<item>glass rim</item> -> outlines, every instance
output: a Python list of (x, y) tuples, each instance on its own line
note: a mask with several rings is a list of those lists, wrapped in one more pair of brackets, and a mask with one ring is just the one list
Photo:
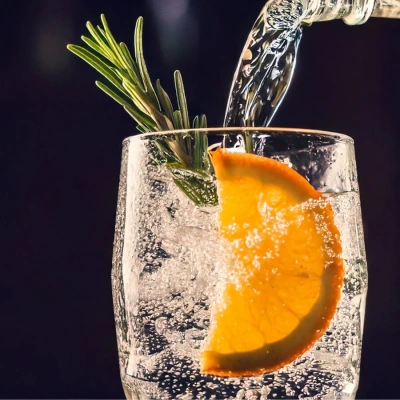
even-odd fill
[(289, 133), (303, 135), (321, 135), (329, 137), (342, 139), (346, 142), (354, 143), (354, 140), (350, 136), (343, 134), (329, 131), (321, 130), (298, 128), (269, 127), (211, 127), (209, 128), (195, 128), (174, 130), (160, 131), (144, 133), (140, 133), (126, 137), (123, 141), (123, 143), (127, 142), (133, 139), (137, 139), (154, 136), (160, 136), (174, 134), (189, 133), (199, 131), (214, 133), (227, 131), (238, 132), (262, 132)]

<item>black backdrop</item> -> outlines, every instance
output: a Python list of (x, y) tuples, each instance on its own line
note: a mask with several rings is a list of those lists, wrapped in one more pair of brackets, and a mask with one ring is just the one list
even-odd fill
[[(172, 72), (178, 68), (183, 72), (191, 114), (206, 112), (210, 126), (220, 126), (234, 68), (248, 32), (264, 1), (214, 0), (151, 0), (111, 1), (39, 0), (32, 2), (3, 2), (1, 16), (1, 91), (0, 199), (2, 315), (0, 350), (0, 398), (123, 398), (119, 376), (111, 297), (110, 272), (121, 146), (122, 139), (134, 133), (134, 125), (128, 115), (94, 86), (97, 73), (64, 49), (67, 43), (79, 43), (88, 19), (96, 23), (101, 12), (105, 13), (117, 38), (131, 44), (134, 20), (141, 14), (145, 17), (145, 53), (151, 74), (160, 78), (168, 91), (172, 91)], [(400, 109), (398, 97), (400, 90), (400, 21), (370, 19), (364, 26), (350, 27), (339, 21), (315, 24), (304, 32), (293, 84), (272, 125), (321, 129), (347, 133), (355, 139), (366, 237), (370, 282), (359, 398), (400, 398), (399, 337), (400, 294), (399, 235), (400, 214), (398, 207), (399, 185)]]

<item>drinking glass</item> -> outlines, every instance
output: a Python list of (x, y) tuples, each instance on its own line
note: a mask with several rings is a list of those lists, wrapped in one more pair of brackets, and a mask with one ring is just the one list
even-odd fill
[[(335, 133), (297, 129), (263, 128), (213, 128), (137, 135), (124, 139), (116, 223), (112, 276), (112, 284), (121, 377), (126, 397), (134, 399), (214, 399), (320, 398), (354, 399), (358, 384), (362, 336), (367, 285), (367, 270), (353, 139), (347, 136)], [(344, 278), (336, 311), (325, 333), (304, 353), (288, 364), (274, 371), (252, 376), (219, 376), (200, 372), (200, 358), (210, 330), (213, 308), (222, 291), (233, 249), (219, 234), (218, 184), (207, 151), (218, 147), (225, 148), (227, 152), (250, 153), (284, 164), (306, 179), (322, 196), (322, 201), (331, 207), (335, 225), (339, 231), (344, 269)]]

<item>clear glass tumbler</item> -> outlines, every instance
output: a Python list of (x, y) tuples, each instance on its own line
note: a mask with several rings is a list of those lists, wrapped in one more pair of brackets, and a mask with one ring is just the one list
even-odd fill
[[(296, 129), (252, 128), (218, 128), (210, 129), (165, 132), (129, 137), (124, 141), (117, 213), (112, 274), (113, 294), (121, 377), (126, 397), (134, 399), (205, 399), (330, 398), (349, 399), (355, 397), (358, 384), (364, 315), (367, 287), (367, 272), (353, 139), (334, 133)], [(253, 208), (250, 198), (258, 199)]]

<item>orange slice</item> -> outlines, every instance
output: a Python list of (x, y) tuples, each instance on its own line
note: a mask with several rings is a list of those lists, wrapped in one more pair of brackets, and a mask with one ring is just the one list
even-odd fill
[(273, 371), (293, 361), (310, 348), (328, 327), (337, 307), (344, 273), (339, 232), (335, 225), (331, 206), (303, 177), (289, 167), (277, 161), (252, 154), (234, 153), (219, 149), (211, 153), (219, 188), (220, 212), (220, 234), (229, 242), (233, 261), (228, 267), (221, 297), (212, 311), (210, 331), (201, 356), (201, 372), (222, 376), (250, 376)]

